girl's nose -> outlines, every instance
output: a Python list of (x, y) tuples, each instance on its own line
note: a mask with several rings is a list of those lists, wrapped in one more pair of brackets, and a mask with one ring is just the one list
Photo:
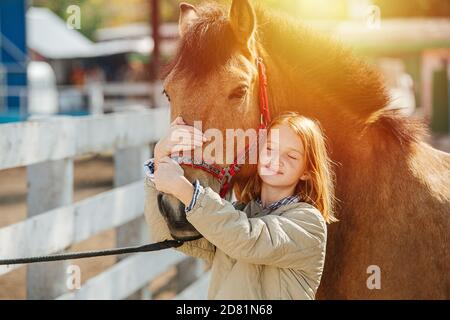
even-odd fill
[(270, 163), (271, 167), (276, 168), (281, 168), (282, 166), (282, 164), (278, 157), (272, 157)]

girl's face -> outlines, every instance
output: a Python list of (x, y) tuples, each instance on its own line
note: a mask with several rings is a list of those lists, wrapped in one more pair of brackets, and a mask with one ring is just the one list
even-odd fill
[(264, 183), (277, 187), (295, 187), (300, 179), (304, 180), (308, 178), (305, 168), (305, 153), (303, 144), (299, 136), (287, 125), (283, 124), (281, 125), (276, 125), (270, 129), (278, 129), (279, 135), (272, 135), (269, 131), (266, 142), (262, 147), (259, 157), (258, 168), (258, 173)]

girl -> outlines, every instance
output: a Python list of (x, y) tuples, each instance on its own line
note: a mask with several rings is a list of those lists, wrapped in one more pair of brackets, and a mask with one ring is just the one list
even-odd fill
[[(155, 241), (171, 238), (166, 225), (158, 211), (156, 196), (158, 191), (171, 194), (185, 204), (187, 220), (205, 237), (198, 240), (187, 242), (177, 249), (193, 256), (202, 258), (212, 263), (210, 284), (208, 294), (208, 299), (314, 299), (321, 277), (324, 264), (327, 232), (326, 224), (336, 220), (333, 215), (333, 178), (322, 132), (317, 122), (290, 111), (275, 118), (268, 127), (268, 137), (259, 155), (256, 175), (248, 180), (241, 197), (249, 201), (232, 203), (222, 199), (209, 187), (201, 186), (197, 180), (193, 184), (187, 180), (181, 167), (167, 156), (174, 150), (192, 149), (201, 145), (204, 140), (203, 135), (187, 125), (179, 117), (172, 125), (172, 130), (184, 131), (192, 136), (192, 145), (177, 145), (167, 137), (160, 141), (155, 148), (155, 158), (146, 163), (147, 173), (146, 181), (147, 193), (145, 214)], [(275, 142), (270, 133), (274, 129), (278, 129), (279, 139)]]

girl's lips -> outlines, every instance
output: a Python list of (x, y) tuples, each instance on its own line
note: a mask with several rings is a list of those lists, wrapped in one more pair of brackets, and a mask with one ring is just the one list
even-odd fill
[(269, 166), (264, 166), (266, 170), (267, 170), (273, 173), (278, 175), (282, 174), (282, 172), (278, 170), (275, 170)]

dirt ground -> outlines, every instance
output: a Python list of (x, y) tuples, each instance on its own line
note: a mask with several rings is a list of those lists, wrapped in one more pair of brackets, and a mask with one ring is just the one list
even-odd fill
[[(74, 190), (73, 201), (76, 202), (102, 192), (112, 189), (113, 185), (114, 165), (111, 156), (96, 156), (76, 160), (74, 166)], [(25, 219), (27, 214), (26, 199), (27, 184), (26, 179), (26, 167), (0, 171), (0, 228)], [(22, 267), (0, 277), (0, 299), (26, 299), (26, 268)], [(81, 267), (82, 283), (97, 275), (114, 264), (116, 257), (98, 257), (100, 258), (72, 260)], [(115, 247), (115, 230), (111, 228), (71, 247), (69, 251), (81, 251)], [(176, 268), (173, 267), (151, 283), (149, 289), (151, 290), (153, 299), (165, 299), (172, 298), (175, 294), (171, 282), (176, 274)]]

